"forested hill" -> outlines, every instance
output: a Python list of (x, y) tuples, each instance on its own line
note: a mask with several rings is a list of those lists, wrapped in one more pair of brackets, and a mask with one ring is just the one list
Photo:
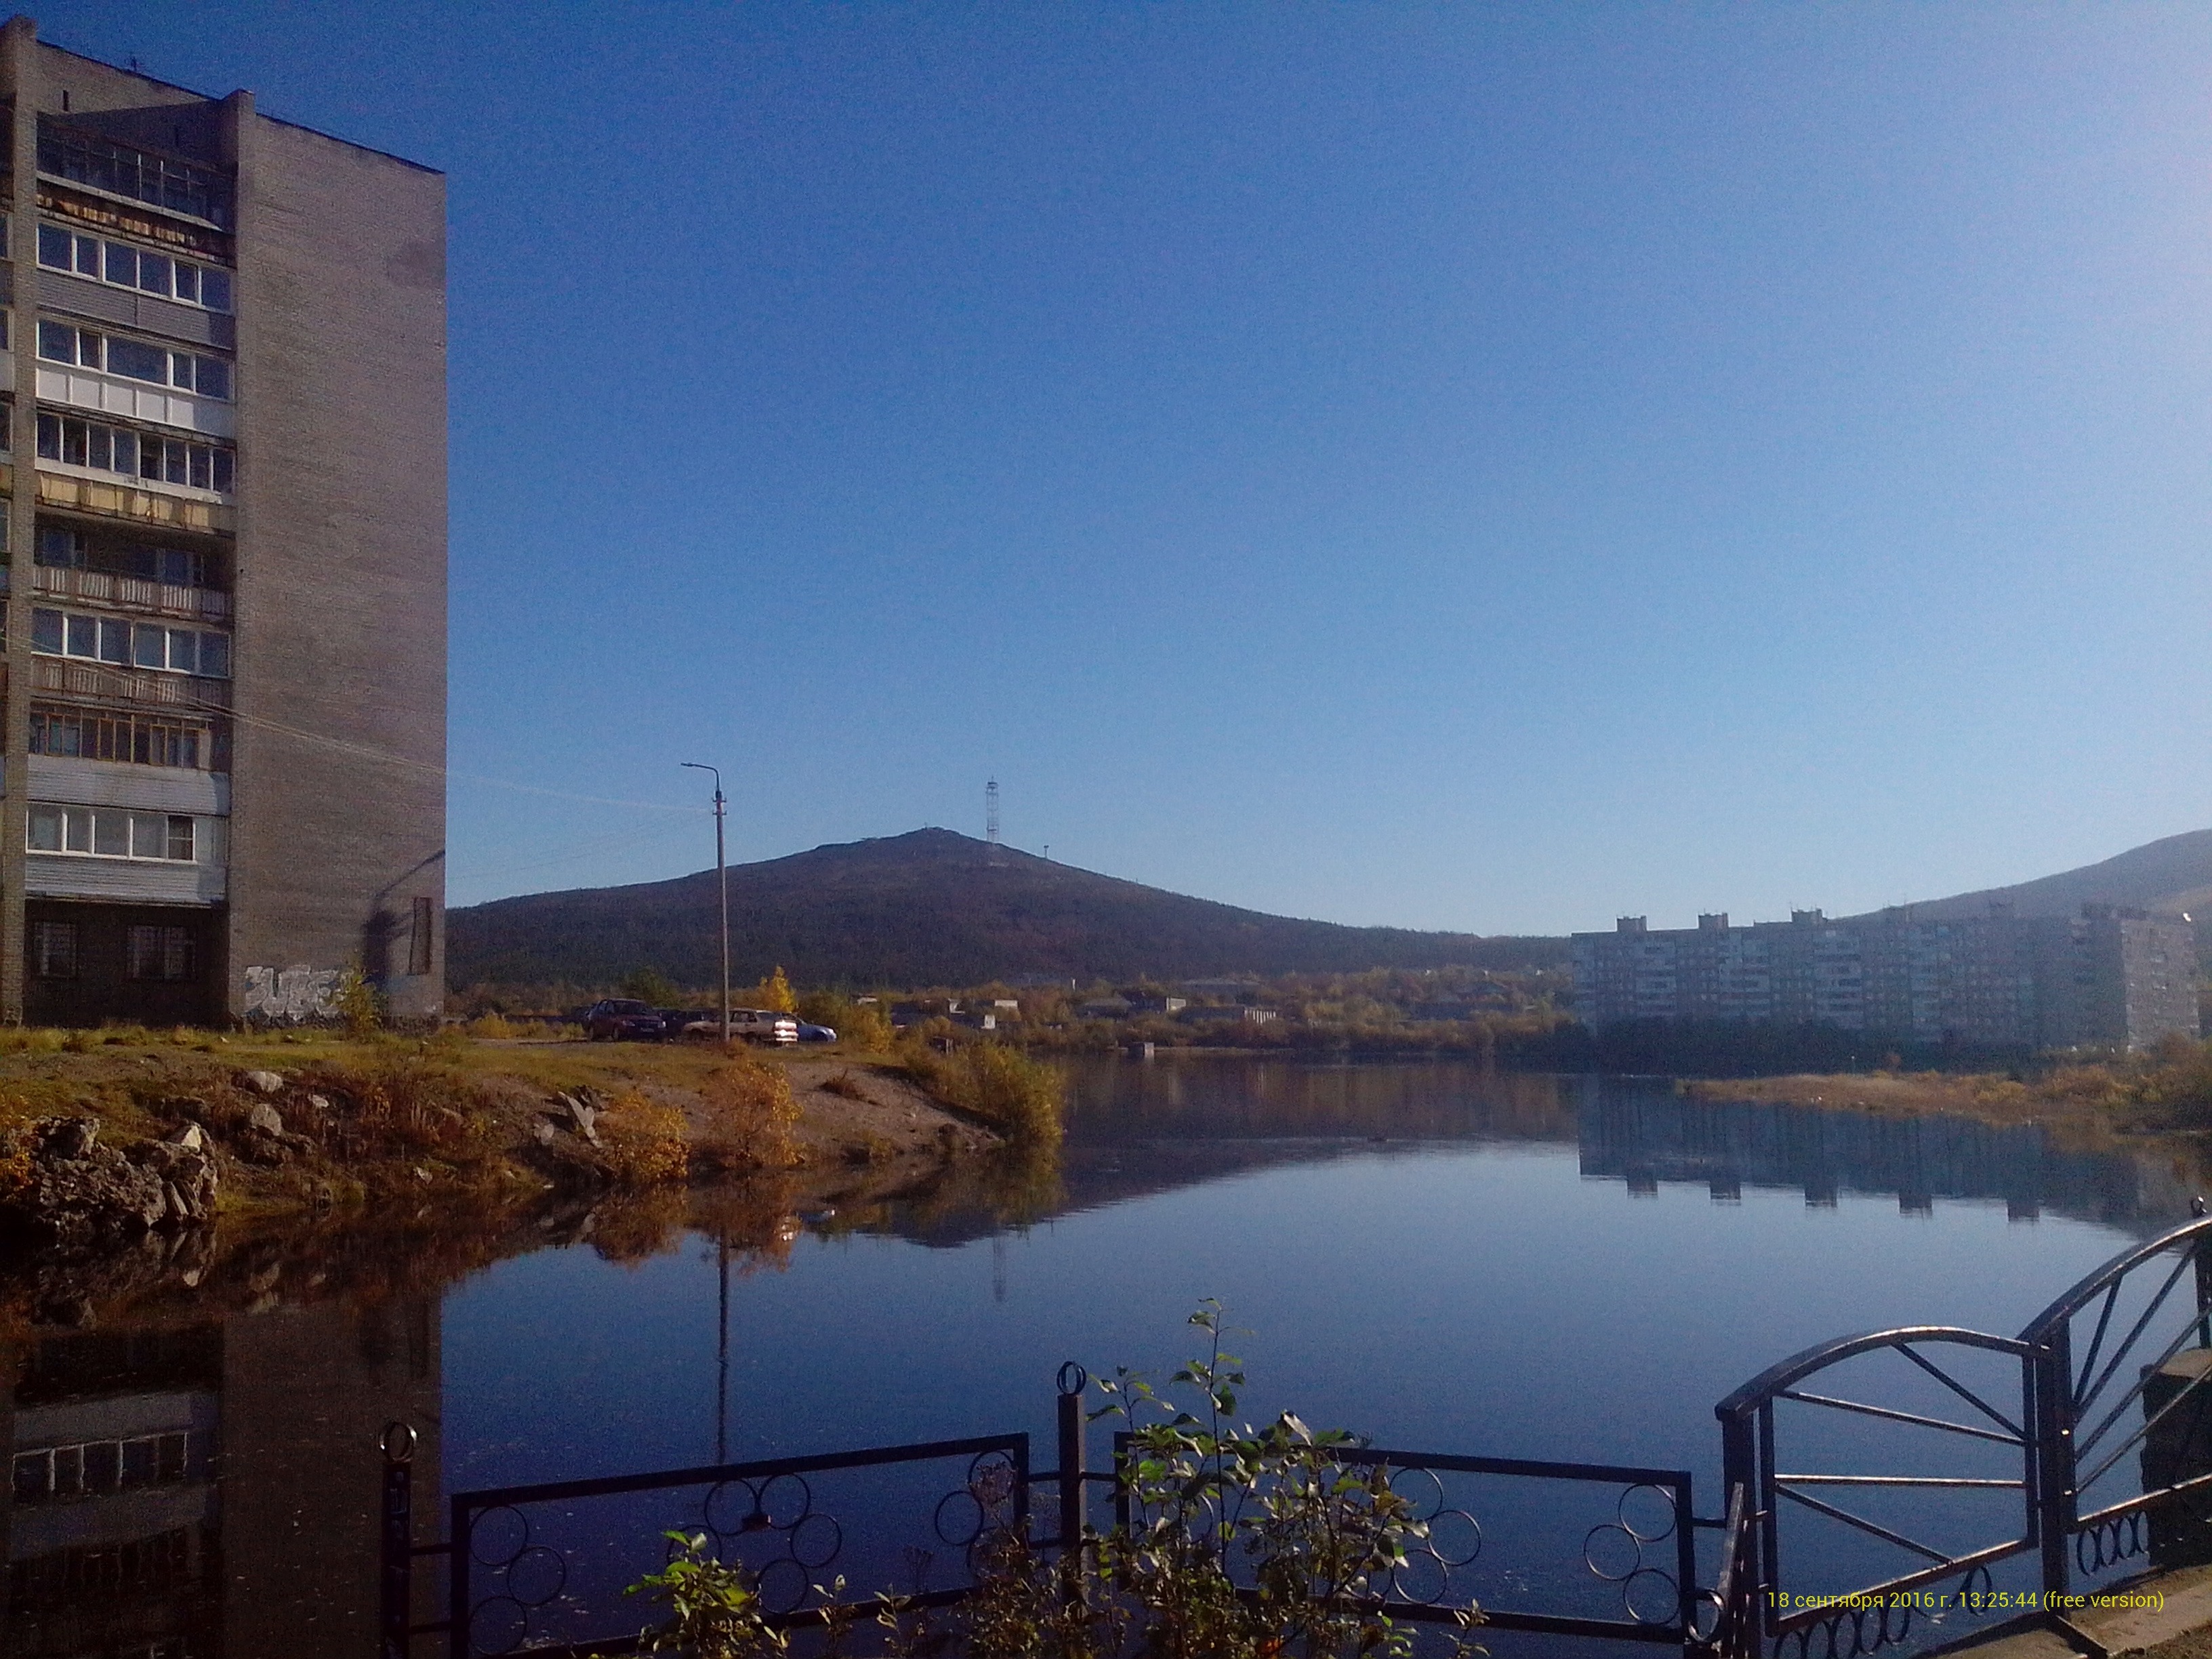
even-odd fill
[[(751, 984), (778, 963), (799, 984), (903, 987), (974, 984), (1021, 975), (1050, 975), (1086, 981), (1467, 964), (1492, 969), (1565, 966), (1566, 941), (1343, 926), (1253, 912), (1103, 876), (937, 828), (832, 846), (729, 870), (734, 979)], [(447, 975), (452, 984), (611, 984), (632, 970), (649, 967), (693, 988), (713, 984), (718, 972), (714, 872), (663, 882), (508, 897), (450, 913)]]
[[(2063, 917), (2077, 915), (2083, 902), (2109, 903), (2166, 913), (2192, 913), (2202, 921), (2212, 909), (2212, 829), (2163, 837), (2095, 864), (2014, 884), (1913, 903), (1915, 917), (1938, 919), (1986, 915), (1992, 902), (2008, 904), (2014, 914), (2025, 917)], [(2200, 938), (2212, 940), (2212, 927), (2200, 930)]]

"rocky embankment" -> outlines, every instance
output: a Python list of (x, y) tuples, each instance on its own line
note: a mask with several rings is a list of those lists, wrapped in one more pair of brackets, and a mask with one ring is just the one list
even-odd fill
[(0, 1080), (0, 1237), (21, 1253), (76, 1257), (124, 1247), (167, 1252), (193, 1234), (226, 1223), (386, 1208), (426, 1212), (461, 1204), (477, 1214), (519, 1212), (550, 1202), (775, 1174), (827, 1194), (866, 1172), (872, 1185), (920, 1175), (998, 1146), (993, 1132), (941, 1107), (894, 1070), (858, 1061), (592, 1052), (572, 1043), (526, 1051), (331, 1050), (234, 1070), (192, 1052), (12, 1057)]

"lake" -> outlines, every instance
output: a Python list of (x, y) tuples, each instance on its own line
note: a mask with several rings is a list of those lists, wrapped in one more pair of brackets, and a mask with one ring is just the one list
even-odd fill
[[(1284, 1408), (1398, 1448), (1690, 1470), (1700, 1513), (1717, 1507), (1717, 1401), (1766, 1364), (1820, 1340), (1862, 1328), (1942, 1322), (2008, 1334), (2114, 1251), (2186, 1217), (2191, 1178), (2165, 1158), (2062, 1151), (2036, 1129), (1686, 1100), (1663, 1082), (1501, 1075), (1454, 1063), (1350, 1064), (1168, 1058), (1074, 1062), (1068, 1141), (1058, 1165), (802, 1214), (721, 1247), (708, 1234), (605, 1218), (549, 1229), (545, 1247), (441, 1254), (426, 1243), (416, 1277), (359, 1261), (319, 1267), (312, 1249), (281, 1255), (219, 1310), (168, 1297), (142, 1320), (41, 1337), (22, 1358), (9, 1420), (18, 1471), (9, 1532), (12, 1600), (1, 1654), (93, 1651), (127, 1633), (137, 1654), (374, 1653), (375, 1433), (387, 1416), (414, 1422), (424, 1444), (420, 1480), (450, 1491), (1018, 1431), (1051, 1462), (1054, 1371), (1071, 1358), (1101, 1376), (1124, 1364), (1164, 1376), (1193, 1349), (1188, 1315), (1209, 1297), (1226, 1308), (1255, 1418)], [(175, 1437), (153, 1474), (68, 1501), (26, 1486), (25, 1458), (57, 1445)], [(1551, 1523), (1518, 1498), (1486, 1509), (1486, 1564)], [(634, 1558), (605, 1549), (563, 1595), (631, 1574)], [(855, 1533), (838, 1569), (892, 1558), (870, 1555)], [(620, 1512), (650, 1547), (649, 1506)]]

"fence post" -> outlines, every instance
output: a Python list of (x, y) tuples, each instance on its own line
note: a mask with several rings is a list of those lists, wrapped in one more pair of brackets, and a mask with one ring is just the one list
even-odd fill
[(1088, 1376), (1085, 1367), (1072, 1360), (1064, 1364), (1058, 1373), (1057, 1424), (1060, 1524), (1059, 1544), (1063, 1552), (1079, 1547), (1085, 1524), (1085, 1400)]
[(1072, 1359), (1062, 1365), (1058, 1375), (1057, 1418), (1060, 1563), (1063, 1599), (1069, 1606), (1079, 1606), (1085, 1600), (1086, 1587), (1083, 1565), (1085, 1547), (1086, 1451), (1085, 1446), (1087, 1370)]
[[(1736, 1592), (1720, 1607), (1714, 1635), (1714, 1648), (1730, 1659), (1759, 1654), (1769, 1598), (1765, 1553), (1760, 1548), (1758, 1510), (1761, 1489), (1758, 1476), (1752, 1423), (1747, 1413), (1723, 1416), (1723, 1492), (1742, 1495), (1744, 1534), (1741, 1544), (1748, 1560), (1738, 1565), (1752, 1568), (1748, 1583), (1735, 1584)], [(1749, 1630), (1739, 1628), (1746, 1607), (1749, 1609)], [(1724, 1559), (1720, 1577), (1729, 1577)]]
[(380, 1651), (383, 1659), (409, 1659), (412, 1610), (413, 1522), (411, 1475), (417, 1435), (410, 1425), (396, 1420), (386, 1424), (381, 1440), (383, 1463), (380, 1517)]
[(2050, 1594), (2065, 1594), (2069, 1588), (2069, 1556), (2077, 1494), (2075, 1488), (2073, 1402), (2069, 1321), (2060, 1319), (2039, 1346), (2034, 1360), (2034, 1410), (2030, 1429), (2034, 1443), (2044, 1590)]

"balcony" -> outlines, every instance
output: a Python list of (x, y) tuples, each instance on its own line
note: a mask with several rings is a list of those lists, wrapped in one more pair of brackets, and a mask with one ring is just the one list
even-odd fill
[(232, 702), (229, 681), (131, 669), (119, 665), (41, 655), (32, 658), (33, 692), (100, 702), (127, 702), (194, 710), (228, 709)]
[(231, 403), (94, 370), (40, 363), (37, 371), (37, 394), (42, 401), (179, 428), (203, 435), (227, 438), (235, 436), (235, 411)]
[(33, 592), (118, 606), (189, 621), (226, 623), (231, 615), (231, 595), (218, 590), (172, 586), (147, 580), (100, 572), (34, 565), (31, 570)]
[(112, 483), (41, 471), (37, 473), (37, 497), (40, 506), (66, 511), (100, 514), (160, 528), (199, 533), (234, 533), (235, 509), (222, 503), (179, 496), (120, 482)]

